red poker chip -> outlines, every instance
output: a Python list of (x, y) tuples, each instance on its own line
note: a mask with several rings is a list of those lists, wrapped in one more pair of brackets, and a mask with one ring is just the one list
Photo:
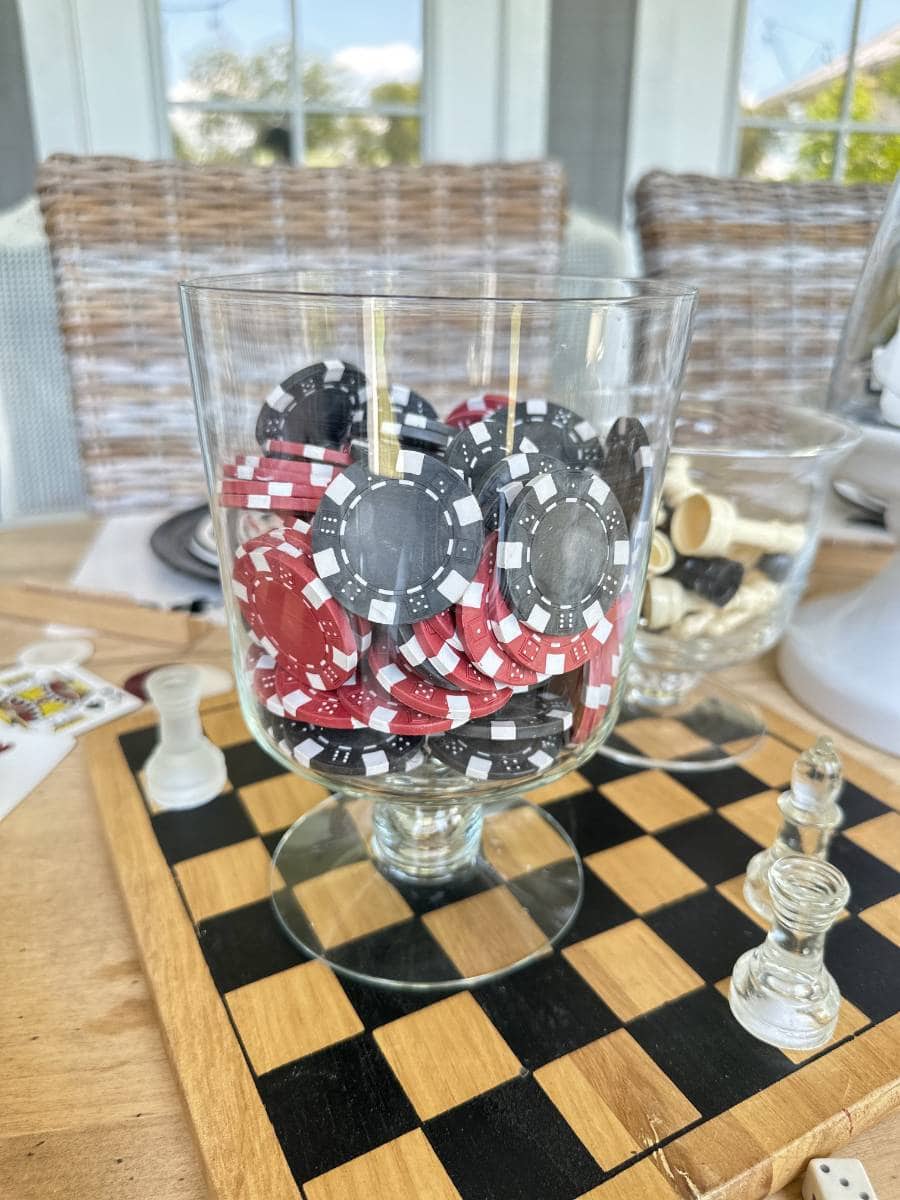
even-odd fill
[(476, 668), (466, 656), (462, 644), (457, 635), (454, 620), (449, 610), (414, 624), (410, 627), (410, 636), (398, 644), (398, 649), (404, 658), (411, 666), (416, 667), (427, 661), (428, 665), (442, 677), (466, 691), (491, 692), (496, 690), (496, 684)]
[(481, 395), (473, 396), (454, 407), (444, 420), (446, 424), (459, 429), (465, 428), (469, 425), (482, 420), (486, 414), (506, 407), (509, 402), (508, 396), (499, 394), (487, 393)]
[(255, 510), (269, 510), (282, 513), (315, 512), (318, 508), (322, 493), (306, 496), (287, 497), (279, 496), (274, 497), (259, 493), (248, 495), (233, 493), (221, 493), (218, 497), (219, 503), (225, 508), (239, 508)]
[(358, 681), (346, 684), (337, 693), (345, 706), (359, 722), (380, 732), (410, 735), (426, 735), (446, 732), (464, 723), (462, 719), (432, 716), (414, 709), (392, 698), (378, 683), (367, 669)]
[(334, 449), (306, 443), (272, 439), (265, 443), (264, 448), (268, 454), (282, 454), (291, 455), (297, 458), (345, 466), (352, 463), (352, 457), (348, 451)]
[(253, 480), (272, 471), (299, 481), (309, 482), (317, 486), (327, 487), (341, 471), (334, 466), (320, 463), (300, 462), (249, 455), (237, 457), (234, 464), (228, 464), (223, 467), (223, 473), (226, 477)]
[(312, 723), (323, 727), (344, 730), (360, 727), (361, 723), (343, 702), (344, 691), (354, 677), (339, 689), (330, 691), (316, 691), (305, 684), (302, 678), (289, 667), (277, 662), (275, 674), (275, 688), (285, 715), (291, 719)]
[(225, 479), (218, 484), (217, 490), (220, 495), (247, 495), (256, 494), (274, 497), (291, 497), (304, 496), (321, 497), (325, 491), (325, 487), (291, 481), (253, 481), (233, 479)]
[(577, 744), (586, 741), (601, 722), (608, 708), (621, 664), (621, 642), (624, 622), (631, 605), (631, 596), (620, 598), (607, 615), (611, 622), (612, 632), (605, 643), (591, 657), (581, 670), (571, 740)]
[(252, 681), (254, 692), (259, 700), (269, 712), (277, 716), (283, 717), (285, 712), (278, 693), (276, 678), (277, 660), (272, 656), (263, 652), (254, 660)]
[(357, 664), (358, 657), (354, 635), (345, 611), (333, 598), (312, 567), (312, 561), (302, 548), (286, 540), (277, 546), (257, 546), (247, 554), (248, 564), (247, 602), (250, 625), (264, 648), (293, 669), (305, 687), (323, 691), (337, 688), (350, 677)]
[(518, 689), (531, 687), (544, 681), (547, 676), (519, 663), (507, 653), (491, 627), (486, 611), (486, 599), (493, 586), (496, 547), (498, 536), (496, 532), (486, 535), (481, 562), (473, 579), (454, 611), (456, 632), (466, 654), (480, 672), (497, 682)]
[(367, 654), (371, 645), (373, 633), (372, 623), (366, 618), (360, 615), (347, 612), (355, 635), (359, 657), (361, 662)]
[(430, 683), (392, 655), (383, 637), (375, 637), (369, 653), (369, 665), (378, 683), (393, 698), (413, 709), (430, 715), (465, 722), (473, 717), (487, 715), (502, 708), (513, 693), (507, 688), (485, 693), (470, 693), (445, 689)]

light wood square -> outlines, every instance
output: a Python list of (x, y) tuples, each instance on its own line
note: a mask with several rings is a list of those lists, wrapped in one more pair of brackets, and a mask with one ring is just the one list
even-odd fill
[(900, 947), (900, 895), (895, 895), (861, 912), (860, 917), (876, 931), (896, 945)]
[(740, 911), (762, 929), (768, 932), (770, 924), (752, 908), (745, 899), (743, 891), (746, 875), (743, 873), (717, 885), (716, 890)]
[(265, 834), (286, 828), (330, 795), (327, 789), (315, 783), (288, 773), (253, 784), (242, 786), (238, 793), (244, 807), (259, 833)]
[(862, 823), (846, 831), (846, 837), (864, 850), (900, 873), (900, 812), (890, 812)]
[(772, 844), (783, 821), (783, 817), (777, 804), (777, 800), (780, 793), (774, 790), (768, 790), (723, 806), (718, 810), (719, 814), (764, 848)]
[(615, 728), (616, 736), (621, 736), (648, 758), (662, 759), (681, 758), (708, 750), (711, 745), (709, 740), (698, 735), (683, 723), (673, 718), (657, 717), (646, 717), (620, 723)]
[(508, 890), (500, 886), (432, 911), (422, 917), (423, 924), (464, 977), (475, 977), (505, 966), (523, 957), (549, 948), (545, 934)]
[(529, 805), (520, 805), (487, 817), (484, 822), (483, 849), (486, 858), (503, 878), (508, 879), (570, 857), (571, 851), (567, 843), (537, 809)]
[(585, 857), (585, 864), (635, 911), (642, 914), (702, 890), (706, 887), (705, 882), (666, 848), (650, 836), (643, 836)]
[(621, 1020), (628, 1021), (704, 985), (702, 978), (642, 921), (637, 919), (594, 936), (563, 950), (563, 956)]
[[(830, 1046), (844, 1039), (869, 1024), (869, 1019), (846, 999), (842, 998), (834, 1035), (826, 1045)], [(778, 1048), (792, 1063), (800, 1064), (820, 1053), (824, 1046), (810, 1050), (793, 1050)], [(715, 983), (716, 989), (728, 1000), (730, 985), (730, 976)]]
[(800, 753), (797, 749), (767, 735), (762, 740), (758, 748), (740, 761), (741, 768), (754, 775), (771, 788), (780, 788), (785, 786), (790, 779), (793, 766)]
[(270, 857), (263, 843), (256, 837), (176, 863), (174, 870), (189, 909), (195, 922), (211, 916), (267, 898), (270, 894), (272, 870)]
[(648, 770), (616, 780), (601, 787), (600, 791), (623, 812), (647, 832), (654, 832), (701, 815), (709, 811), (709, 807), (684, 785), (670, 775), (658, 770)]
[(429, 1119), (517, 1076), (523, 1070), (518, 1060), (471, 993), (463, 991), (374, 1030), (373, 1037), (398, 1079), (421, 1120)]
[(675, 1187), (669, 1175), (664, 1174), (654, 1163), (658, 1161), (665, 1165), (664, 1152), (654, 1157), (648, 1157), (580, 1196), (577, 1200), (684, 1200), (684, 1193)]
[(530, 802), (539, 805), (543, 805), (588, 791), (592, 790), (592, 784), (579, 771), (572, 771), (556, 780), (527, 792), (526, 797)]
[(320, 961), (310, 961), (253, 982), (226, 994), (225, 998), (237, 1029), (255, 1072), (260, 1074), (362, 1032), (364, 1027), (332, 971)]
[(323, 947), (327, 949), (408, 919), (414, 914), (400, 893), (377, 870), (370, 860), (349, 864), (304, 881), (294, 887), (294, 893)]
[(608, 1170), (694, 1121), (701, 1115), (638, 1044), (625, 1029), (620, 1029), (550, 1063), (534, 1072), (536, 1080), (601, 1167)]
[(254, 741), (253, 736), (249, 731), (238, 706), (234, 705), (203, 714), (202, 724), (207, 737), (216, 745), (223, 749), (235, 745)]
[(416, 1129), (303, 1184), (306, 1200), (460, 1200), (458, 1193), (422, 1130)]

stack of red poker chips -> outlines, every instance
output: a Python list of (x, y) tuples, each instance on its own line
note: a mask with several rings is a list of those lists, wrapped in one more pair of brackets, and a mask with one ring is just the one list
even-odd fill
[(488, 414), (506, 407), (509, 402), (508, 396), (495, 393), (485, 393), (471, 397), (454, 407), (444, 420), (445, 424), (458, 429), (462, 429), (483, 419)]

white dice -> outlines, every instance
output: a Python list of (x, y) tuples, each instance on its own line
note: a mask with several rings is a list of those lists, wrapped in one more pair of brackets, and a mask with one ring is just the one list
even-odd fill
[(809, 1163), (802, 1186), (802, 1200), (877, 1200), (876, 1194), (860, 1159), (814, 1158)]

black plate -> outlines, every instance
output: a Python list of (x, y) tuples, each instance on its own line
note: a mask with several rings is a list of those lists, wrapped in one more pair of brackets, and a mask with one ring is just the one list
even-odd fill
[(160, 560), (175, 570), (205, 581), (219, 582), (219, 573), (217, 568), (196, 558), (189, 548), (193, 532), (198, 522), (208, 516), (208, 506), (202, 505), (170, 517), (154, 530), (150, 539), (150, 547)]

